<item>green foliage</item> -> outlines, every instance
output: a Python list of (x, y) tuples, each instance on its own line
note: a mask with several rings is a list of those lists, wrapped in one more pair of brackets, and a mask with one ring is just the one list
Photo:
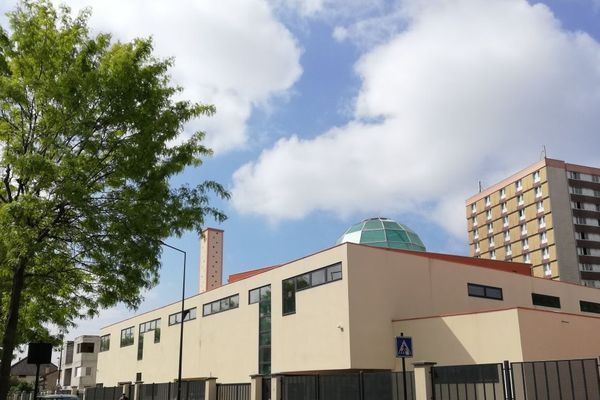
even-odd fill
[(208, 204), (210, 195), (228, 199), (228, 193), (217, 183), (211, 181), (195, 186), (170, 187), (169, 179), (189, 166), (200, 166), (202, 157), (212, 153), (202, 145), (203, 134), (197, 131), (184, 141), (181, 136), (185, 123), (195, 118), (214, 114), (214, 107), (175, 99), (181, 88), (170, 86), (168, 71), (173, 61), (154, 58), (151, 39), (137, 39), (130, 43), (113, 42), (108, 34), (91, 35), (87, 28), (88, 10), (74, 18), (66, 6), (56, 10), (48, 0), (22, 2), (9, 16), (10, 30), (0, 32), (0, 335), (9, 335), (6, 324), (16, 272), (24, 268), (24, 285), (20, 298), (17, 344), (30, 340), (50, 339), (46, 326), (70, 327), (76, 318), (96, 315), (99, 309), (121, 302), (134, 308), (140, 303), (140, 291), (157, 284), (161, 239), (192, 229), (200, 232), (207, 214), (221, 222), (226, 217)]
[(10, 382), (10, 392), (16, 392), (14, 393), (25, 392), (33, 392), (34, 388), (35, 387), (31, 384), (25, 381), (21, 381), (15, 378), (12, 378)]

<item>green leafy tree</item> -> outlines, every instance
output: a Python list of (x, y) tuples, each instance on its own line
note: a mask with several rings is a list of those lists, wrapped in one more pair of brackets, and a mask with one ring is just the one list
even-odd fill
[(197, 132), (185, 141), (180, 137), (185, 123), (197, 117), (212, 115), (214, 107), (174, 99), (180, 90), (169, 83), (168, 71), (173, 61), (154, 58), (151, 39), (137, 39), (130, 43), (112, 42), (109, 34), (90, 35), (87, 25), (89, 11), (73, 17), (68, 8), (55, 9), (49, 0), (22, 1), (9, 16), (9, 29), (0, 31), (0, 328), (2, 352), (0, 366), (0, 399), (6, 399), (12, 354), (16, 346), (30, 339), (48, 338), (47, 326), (70, 327), (76, 318), (95, 315), (99, 309), (121, 302), (131, 307), (139, 305), (141, 291), (157, 283), (162, 239), (192, 229), (200, 232), (206, 215), (222, 222), (226, 216), (210, 205), (209, 196), (228, 198), (228, 194), (218, 183), (206, 181), (195, 187), (170, 187), (169, 179), (187, 167), (201, 165), (201, 158), (212, 153), (202, 145), (202, 132)]

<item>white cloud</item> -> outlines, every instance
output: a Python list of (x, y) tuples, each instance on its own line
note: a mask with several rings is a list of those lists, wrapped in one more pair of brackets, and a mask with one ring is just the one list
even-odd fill
[(413, 3), (402, 10), (408, 22), (408, 27), (389, 41), (365, 54), (355, 66), (362, 83), (355, 106), (355, 119), (346, 125), (334, 128), (314, 139), (304, 140), (295, 136), (281, 140), (273, 147), (264, 151), (256, 161), (243, 166), (234, 174), (233, 203), (239, 212), (262, 215), (272, 220), (297, 219), (319, 209), (339, 214), (393, 212), (416, 212), (428, 216), (458, 236), (464, 237), (464, 198), (475, 192), (477, 179), (491, 183), (505, 173), (513, 172), (538, 159), (543, 143), (549, 148), (549, 155), (581, 163), (596, 161), (600, 140), (596, 132), (600, 123), (600, 45), (587, 35), (563, 30), (549, 9), (542, 5), (531, 5), (523, 0), (436, 0)]
[[(157, 0), (72, 0), (68, 4), (76, 10), (89, 5), (93, 12), (91, 24), (95, 30), (112, 33), (115, 39), (126, 41), (138, 37), (153, 36), (156, 53), (162, 57), (175, 57), (175, 65), (172, 71), (174, 81), (184, 88), (183, 97), (196, 101), (216, 104), (217, 114), (210, 119), (202, 118), (186, 128), (207, 130), (207, 144), (218, 153), (243, 146), (247, 140), (246, 124), (254, 108), (264, 106), (275, 96), (284, 94), (300, 76), (301, 68), (299, 64), (300, 50), (293, 36), (274, 16), (267, 0), (221, 0), (213, 2), (202, 2), (191, 0), (172, 2)], [(4, 12), (14, 6), (14, 0), (1, 5)]]

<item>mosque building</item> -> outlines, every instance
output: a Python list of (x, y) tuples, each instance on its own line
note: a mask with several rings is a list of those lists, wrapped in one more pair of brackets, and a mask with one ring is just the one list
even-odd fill
[(220, 383), (248, 383), (251, 375), (261, 375), (366, 371), (398, 371), (401, 365), (395, 355), (395, 337), (403, 333), (413, 338), (414, 359), (434, 361), (441, 365), (495, 363), (505, 360), (518, 361), (596, 357), (600, 352), (597, 334), (600, 329), (600, 290), (532, 276), (529, 264), (427, 252), (419, 236), (407, 226), (385, 218), (372, 218), (353, 225), (345, 231), (334, 246), (279, 265), (230, 275), (226, 284), (222, 284), (224, 231), (209, 228), (204, 232), (201, 245), (201, 292), (185, 299), (183, 319), (179, 301), (102, 328), (96, 378), (97, 385), (111, 386), (126, 382), (171, 382), (177, 378), (180, 324), (184, 324), (183, 380), (216, 377)]

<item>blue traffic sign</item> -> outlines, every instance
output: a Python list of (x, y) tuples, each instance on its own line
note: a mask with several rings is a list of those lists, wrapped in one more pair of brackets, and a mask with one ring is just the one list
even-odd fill
[(396, 357), (403, 358), (412, 358), (413, 354), (412, 337), (402, 336), (396, 336)]

